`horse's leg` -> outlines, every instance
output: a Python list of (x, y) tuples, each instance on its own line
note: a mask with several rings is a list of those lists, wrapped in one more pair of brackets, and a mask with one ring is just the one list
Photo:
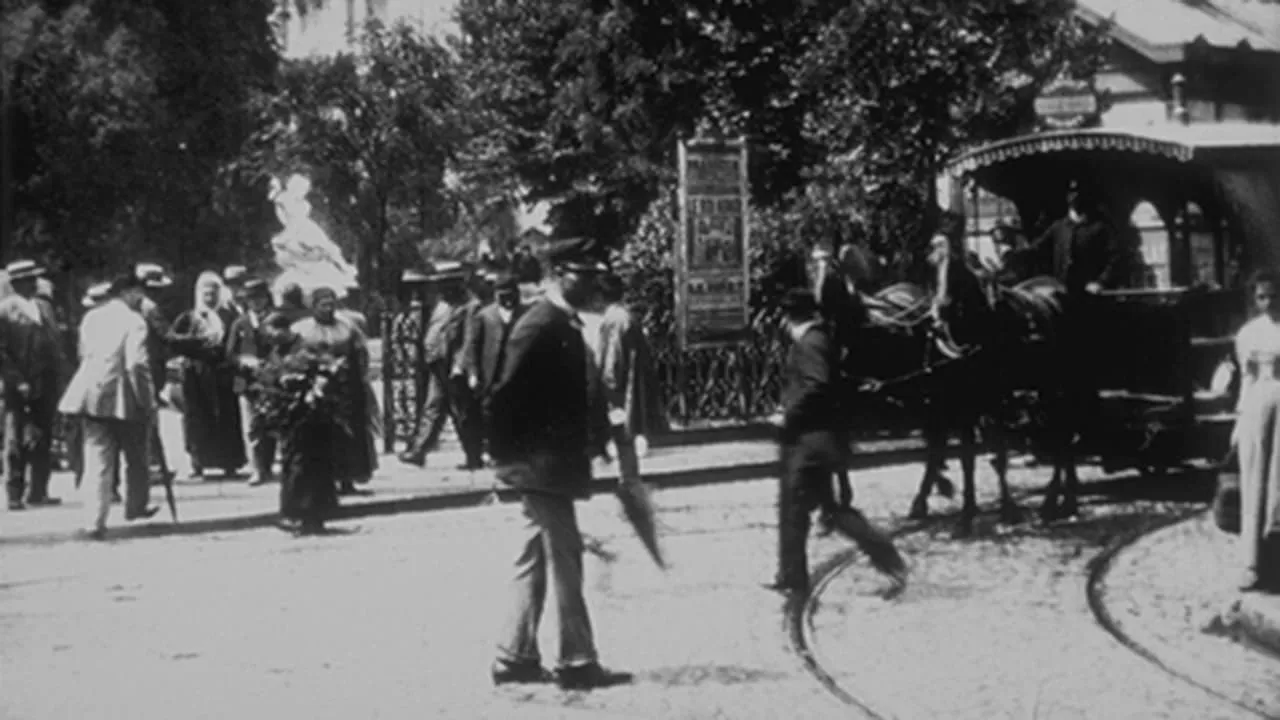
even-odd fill
[(918, 491), (913, 500), (908, 517), (912, 519), (922, 519), (927, 517), (929, 512), (928, 499), (945, 456), (946, 440), (945, 431), (940, 431), (930, 420), (925, 427), (924, 434), (926, 458), (923, 473)]
[(1078, 516), (1079, 512), (1078, 504), (1079, 482), (1077, 471), (1077, 458), (1073, 444), (1067, 448), (1064, 472), (1063, 495), (1063, 501), (1059, 513), (1060, 517), (1066, 518)]
[(1040, 510), (1041, 520), (1048, 523), (1060, 518), (1060, 507), (1059, 498), (1063, 481), (1063, 476), (1068, 460), (1069, 445), (1071, 441), (1070, 433), (1058, 408), (1052, 408), (1048, 414), (1049, 431), (1047, 435), (1049, 453), (1053, 463), (1052, 476), (1044, 491), (1044, 500)]
[(1024, 511), (1013, 497), (1009, 487), (1007, 475), (1008, 467), (1009, 446), (1010, 442), (1008, 429), (1000, 424), (1000, 419), (1004, 416), (1000, 416), (988, 423), (989, 432), (988, 436), (993, 455), (991, 463), (997, 477), (1000, 495), (1000, 520), (1006, 524), (1018, 524), (1024, 521)]
[(955, 534), (960, 537), (966, 537), (972, 534), (974, 521), (977, 514), (976, 485), (975, 478), (976, 452), (976, 420), (963, 423), (958, 429), (960, 444), (960, 457), (963, 479), (963, 504), (959, 522)]

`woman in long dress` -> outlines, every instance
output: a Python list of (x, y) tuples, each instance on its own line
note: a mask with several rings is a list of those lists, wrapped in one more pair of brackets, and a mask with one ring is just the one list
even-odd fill
[(184, 402), (183, 423), (186, 447), (191, 460), (193, 477), (202, 477), (206, 469), (221, 468), (229, 476), (236, 474), (247, 463), (239, 404), (234, 391), (235, 370), (226, 350), (228, 332), (237, 315), (232, 308), (230, 292), (215, 272), (204, 272), (197, 279), (193, 308), (179, 316), (170, 329), (166, 339), (173, 351), (184, 358), (182, 385)]
[(1236, 336), (1236, 354), (1242, 374), (1237, 419), (1232, 438), (1237, 448), (1240, 466), (1242, 577), (1241, 589), (1280, 591), (1280, 296), (1280, 274), (1272, 269), (1256, 273), (1250, 285), (1258, 316), (1246, 323)]
[(345, 416), (342, 423), (321, 423), (304, 428), (293, 436), (283, 437), (282, 457), (284, 468), (281, 495), (281, 514), (285, 519), (299, 521), (303, 532), (317, 532), (323, 530), (323, 517), (335, 505), (338, 488), (350, 492), (355, 481), (371, 476), (374, 463), (372, 443), (368, 442), (369, 427), (365, 388), (369, 359), (364, 335), (354, 323), (337, 314), (337, 295), (333, 290), (321, 287), (312, 293), (312, 315), (292, 325), (293, 342), (290, 351), (346, 359), (346, 364), (335, 390), (342, 395), (338, 404)]

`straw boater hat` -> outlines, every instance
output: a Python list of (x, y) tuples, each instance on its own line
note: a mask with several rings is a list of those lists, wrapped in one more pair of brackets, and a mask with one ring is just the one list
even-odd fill
[(88, 288), (82, 300), (82, 306), (86, 308), (91, 308), (96, 306), (107, 300), (111, 296), (112, 286), (112, 282), (101, 282), (93, 285)]
[(151, 289), (157, 289), (166, 288), (172, 286), (173, 280), (160, 265), (152, 263), (140, 263), (135, 266), (135, 276), (142, 282), (144, 287)]
[(429, 281), (439, 284), (452, 284), (464, 281), (471, 275), (471, 267), (465, 263), (454, 261), (442, 261), (434, 264), (433, 269), (429, 276)]
[(222, 274), (222, 278), (225, 283), (230, 286), (237, 286), (244, 282), (248, 276), (248, 272), (246, 267), (242, 265), (230, 265), (225, 267)]
[(44, 276), (46, 273), (45, 269), (34, 261), (26, 259), (20, 259), (9, 263), (6, 267), (5, 271), (10, 281), (38, 278)]
[(595, 272), (609, 272), (609, 265), (603, 260), (604, 250), (591, 238), (573, 238), (559, 241), (548, 253), (549, 264), (555, 269), (564, 272), (590, 273)]

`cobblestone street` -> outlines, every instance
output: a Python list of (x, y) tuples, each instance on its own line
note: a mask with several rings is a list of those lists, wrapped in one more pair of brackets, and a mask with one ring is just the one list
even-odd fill
[[(486, 676), (503, 598), (502, 573), (514, 546), (507, 537), (519, 510), (503, 505), (338, 523), (344, 535), (299, 540), (268, 530), (83, 544), (7, 547), (0, 577), (0, 672), (6, 680), (0, 710), (5, 718), (369, 718), (848, 718), (861, 716), (825, 689), (790, 648), (781, 599), (759, 588), (774, 568), (774, 483), (765, 481), (665, 490), (657, 494), (671, 570), (657, 571), (621, 519), (615, 499), (603, 495), (582, 506), (581, 525), (601, 550), (588, 556), (588, 596), (604, 664), (637, 674), (634, 685), (589, 693), (564, 693), (552, 688), (493, 691)], [(954, 542), (943, 525), (907, 536), (904, 542), (918, 577), (897, 602), (863, 596), (880, 583), (859, 560), (827, 585), (813, 620), (813, 647), (841, 685), (883, 715), (905, 718), (1229, 718), (1257, 716), (1174, 678), (1127, 649), (1093, 621), (1085, 594), (1087, 562), (1122, 531), (1185, 511), (1181, 505), (1130, 502), (1088, 508), (1078, 528), (1000, 533), (986, 527), (980, 540)], [(919, 467), (863, 471), (855, 476), (858, 505), (889, 523), (908, 508)], [(813, 543), (814, 564), (835, 556), (845, 543), (829, 537)], [(1013, 482), (1022, 492), (1043, 482), (1038, 471), (1018, 471)], [(1243, 651), (1223, 639), (1222, 663)], [(990, 501), (990, 478), (983, 477), (981, 498)]]

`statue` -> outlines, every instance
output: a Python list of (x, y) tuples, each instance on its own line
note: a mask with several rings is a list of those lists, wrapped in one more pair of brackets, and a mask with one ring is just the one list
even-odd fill
[(345, 297), (347, 291), (358, 286), (358, 270), (345, 260), (341, 250), (310, 217), (311, 206), (307, 198), (311, 183), (305, 176), (295, 174), (282, 183), (276, 179), (272, 180), (271, 196), (276, 206), (277, 215), (285, 228), (271, 240), (276, 265), (282, 270), (272, 284), (278, 302), (281, 289), (292, 283), (299, 285), (309, 297), (313, 290), (321, 286), (333, 288), (340, 297)]

